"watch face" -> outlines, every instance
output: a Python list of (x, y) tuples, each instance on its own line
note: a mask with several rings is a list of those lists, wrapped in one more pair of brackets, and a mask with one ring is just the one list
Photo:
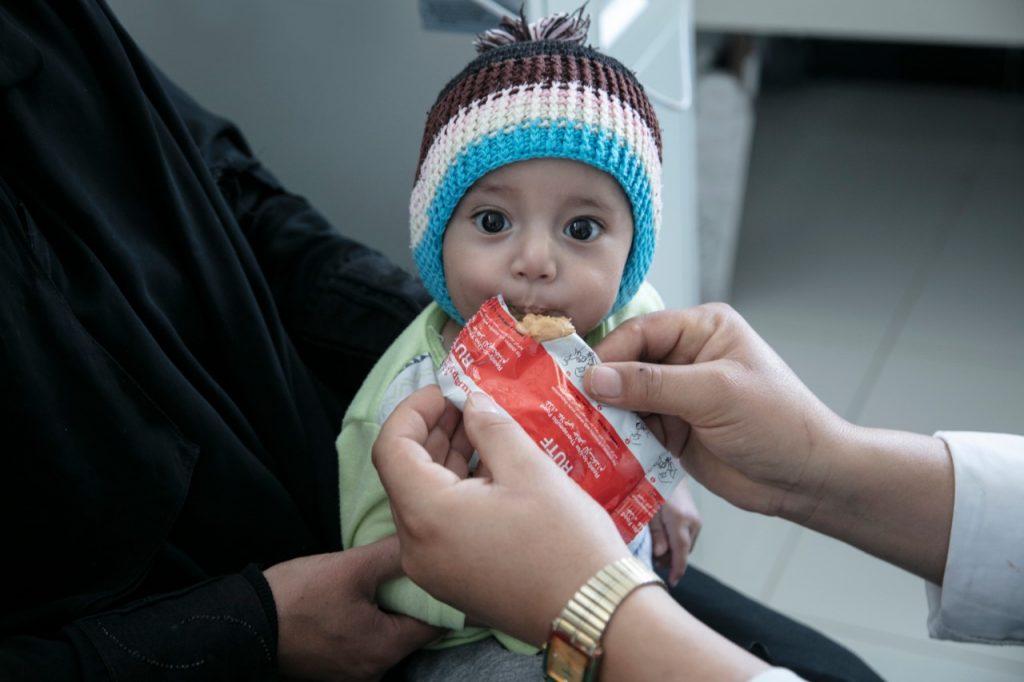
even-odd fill
[(582, 682), (586, 677), (587, 669), (591, 659), (584, 653), (568, 642), (560, 633), (556, 632), (550, 637), (545, 654), (545, 669), (546, 679), (558, 682)]

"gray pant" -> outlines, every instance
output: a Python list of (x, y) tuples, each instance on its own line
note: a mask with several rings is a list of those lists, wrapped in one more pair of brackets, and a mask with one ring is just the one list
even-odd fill
[(403, 672), (404, 679), (419, 682), (456, 682), (485, 680), (497, 682), (543, 681), (542, 664), (542, 654), (531, 655), (517, 654), (506, 649), (491, 636), (481, 641), (441, 650), (422, 650), (415, 653), (406, 660)]

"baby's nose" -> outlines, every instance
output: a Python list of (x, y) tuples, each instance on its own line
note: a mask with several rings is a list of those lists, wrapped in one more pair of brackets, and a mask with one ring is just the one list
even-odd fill
[(531, 280), (546, 280), (553, 279), (557, 272), (556, 261), (553, 247), (550, 237), (544, 234), (527, 236), (521, 241), (521, 246), (513, 260), (512, 265), (513, 273), (518, 277)]

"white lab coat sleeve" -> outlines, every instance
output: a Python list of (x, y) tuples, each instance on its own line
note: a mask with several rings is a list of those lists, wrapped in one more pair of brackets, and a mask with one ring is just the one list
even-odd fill
[(999, 644), (1024, 644), (1024, 437), (1004, 434), (960, 432), (941, 432), (934, 434), (945, 441), (952, 456), (955, 480), (954, 513), (942, 588), (928, 582), (926, 589), (929, 607), (928, 626), (932, 638)]

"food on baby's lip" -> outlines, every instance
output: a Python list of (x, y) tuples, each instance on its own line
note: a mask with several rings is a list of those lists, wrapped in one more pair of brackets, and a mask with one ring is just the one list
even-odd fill
[(516, 330), (521, 334), (530, 336), (539, 343), (571, 335), (576, 331), (569, 318), (528, 313), (516, 322)]

